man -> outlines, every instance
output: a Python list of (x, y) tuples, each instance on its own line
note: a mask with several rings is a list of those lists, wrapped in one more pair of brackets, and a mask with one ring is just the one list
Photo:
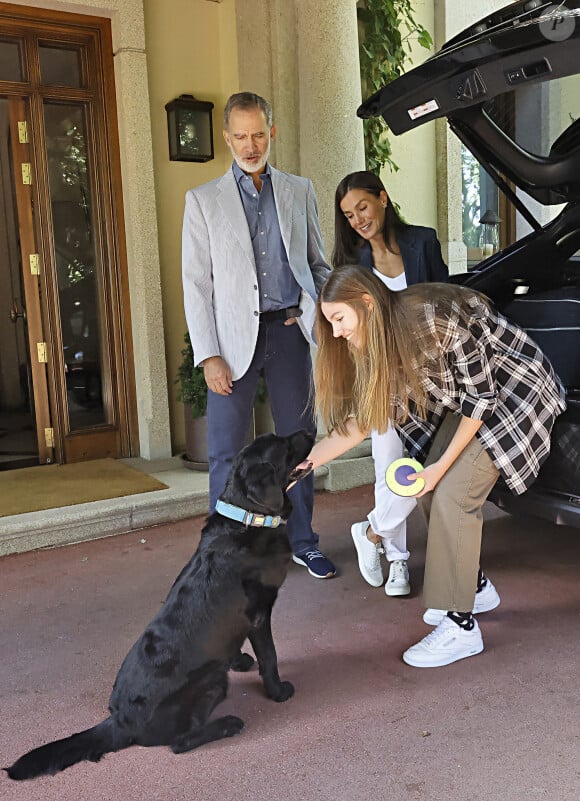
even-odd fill
[[(312, 181), (276, 170), (268, 164), (271, 141), (276, 133), (269, 103), (256, 94), (243, 92), (232, 95), (225, 106), (223, 135), (235, 162), (223, 177), (186, 192), (182, 250), (185, 311), (196, 364), (202, 365), (208, 389), (208, 452), (210, 477), (210, 514), (214, 509), (225, 484), (231, 461), (244, 444), (251, 418), (259, 376), (264, 376), (277, 434), (286, 435), (302, 428), (316, 433), (310, 390), (312, 369), (310, 351), (316, 295), (330, 272), (325, 260)], [(329, 578), (335, 575), (334, 565), (318, 549), (318, 537), (312, 530), (314, 483), (312, 474), (298, 482), (289, 493), (294, 507), (287, 524), (295, 562), (306, 567), (315, 578)]]

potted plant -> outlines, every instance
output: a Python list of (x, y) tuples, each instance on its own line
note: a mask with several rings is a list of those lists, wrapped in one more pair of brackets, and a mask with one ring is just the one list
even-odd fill
[(178, 377), (175, 381), (178, 385), (178, 400), (184, 404), (184, 411), (186, 446), (186, 451), (183, 457), (185, 465), (191, 469), (208, 470), (207, 445), (207, 420), (206, 416), (207, 388), (202, 367), (194, 367), (194, 357), (189, 335), (186, 331), (184, 338), (185, 347), (181, 351), (182, 361), (178, 369)]
[[(206, 416), (207, 396), (207, 387), (204, 376), (203, 368), (194, 366), (194, 356), (189, 335), (186, 331), (184, 338), (185, 347), (181, 351), (182, 361), (178, 369), (178, 377), (176, 381), (179, 387), (177, 397), (184, 405), (184, 412), (186, 443), (186, 451), (183, 457), (184, 464), (191, 469), (200, 470), (208, 470), (207, 443), (207, 420)], [(248, 433), (247, 442), (251, 441), (255, 435), (274, 430), (266, 386), (263, 377), (259, 378), (254, 415)]]

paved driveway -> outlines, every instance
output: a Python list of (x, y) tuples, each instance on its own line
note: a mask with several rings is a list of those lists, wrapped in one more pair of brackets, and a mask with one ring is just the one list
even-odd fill
[[(422, 670), (403, 665), (401, 651), (426, 633), (420, 594), (426, 534), (417, 512), (410, 519), (412, 597), (392, 599), (363, 583), (357, 569), (348, 528), (370, 508), (371, 491), (368, 487), (337, 494), (316, 494), (316, 525), (323, 549), (337, 562), (341, 574), (331, 581), (317, 581), (293, 565), (275, 610), (274, 627), (282, 678), (294, 681), (297, 695), (284, 705), (265, 699), (256, 672), (232, 675), (230, 694), (220, 711), (238, 714), (247, 722), (242, 735), (178, 757), (166, 749), (134, 748), (107, 756), (98, 764), (82, 763), (57, 776), (20, 784), (0, 775), (0, 797), (5, 801), (369, 801), (379, 799), (406, 801), (577, 801), (580, 796), (580, 532), (529, 520), (515, 520), (487, 507), (483, 564), (503, 598), (499, 609), (480, 618), (487, 650), (480, 655), (445, 668)], [(201, 517), (89, 543), (0, 559), (1, 655), (0, 696), (0, 765), (7, 765), (27, 749), (93, 725), (104, 717), (112, 683), (125, 653), (153, 615), (198, 540)]]

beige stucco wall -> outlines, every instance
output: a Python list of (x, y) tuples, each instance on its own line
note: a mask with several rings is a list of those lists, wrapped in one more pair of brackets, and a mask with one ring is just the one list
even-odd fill
[[(278, 132), (271, 162), (280, 169), (299, 174), (312, 179), (317, 195), (320, 222), (328, 259), (332, 249), (334, 230), (334, 191), (339, 181), (349, 172), (364, 168), (364, 151), (361, 121), (355, 115), (361, 100), (356, 9), (355, 0), (236, 0), (240, 88), (255, 91), (269, 99), (272, 104)], [(261, 48), (254, 46), (259, 40)]]
[[(157, 210), (159, 250), (172, 447), (174, 452), (181, 450), (184, 442), (183, 407), (176, 399), (177, 388), (174, 382), (181, 358), (180, 354), (186, 329), (181, 278), (181, 234), (185, 191), (222, 175), (231, 161), (222, 136), (222, 111), (226, 98), (237, 89), (237, 59), (234, 0), (224, 0), (218, 3), (202, 0), (144, 0), (146, 46)], [(165, 104), (182, 94), (192, 94), (197, 98), (214, 102), (213, 116), (215, 159), (206, 163), (173, 162), (169, 160)]]

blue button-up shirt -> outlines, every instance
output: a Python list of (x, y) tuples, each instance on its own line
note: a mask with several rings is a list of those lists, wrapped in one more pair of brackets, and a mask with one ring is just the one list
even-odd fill
[(270, 168), (267, 163), (265, 172), (260, 175), (262, 185), (260, 193), (255, 187), (251, 175), (246, 175), (234, 161), (233, 170), (246, 216), (252, 243), (257, 273), (261, 312), (276, 310), (298, 305), (301, 292), (300, 287), (291, 270), (280, 229), (271, 178)]

